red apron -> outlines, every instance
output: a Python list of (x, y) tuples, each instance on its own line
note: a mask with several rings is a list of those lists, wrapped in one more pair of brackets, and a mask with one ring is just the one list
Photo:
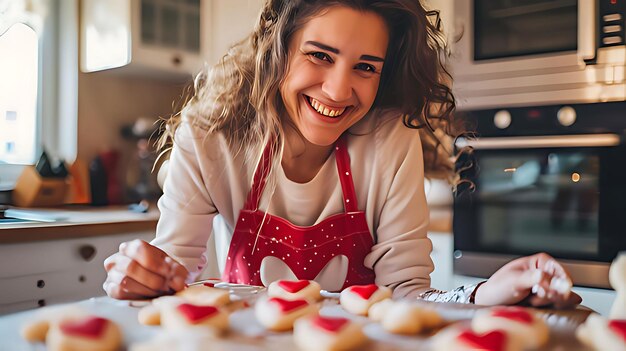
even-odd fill
[(260, 269), (262, 260), (268, 256), (273, 256), (285, 262), (298, 279), (313, 280), (334, 256), (345, 255), (348, 259), (348, 272), (343, 287), (374, 283), (375, 273), (364, 265), (365, 256), (369, 254), (373, 245), (373, 240), (366, 221), (365, 213), (358, 208), (350, 166), (350, 160), (345, 141), (342, 136), (335, 145), (335, 155), (344, 199), (344, 212), (336, 214), (315, 225), (306, 227), (294, 225), (287, 220), (258, 210), (259, 203), (265, 184), (266, 177), (269, 172), (269, 148), (266, 149), (254, 176), (253, 184), (243, 208), (240, 212), (234, 231), (222, 278), (223, 281), (240, 284), (261, 285)]

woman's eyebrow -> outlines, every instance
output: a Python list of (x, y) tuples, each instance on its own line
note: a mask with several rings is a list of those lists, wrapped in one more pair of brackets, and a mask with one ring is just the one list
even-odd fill
[[(316, 41), (306, 41), (305, 44), (312, 45), (324, 50), (337, 54), (340, 54), (340, 50), (336, 48), (320, 43)], [(384, 62), (384, 59), (380, 57), (371, 55), (361, 55), (360, 58), (362, 60), (380, 62)]]

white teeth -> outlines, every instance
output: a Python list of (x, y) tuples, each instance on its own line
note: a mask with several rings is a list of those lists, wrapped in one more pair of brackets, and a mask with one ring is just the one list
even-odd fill
[(345, 107), (337, 109), (333, 109), (326, 106), (322, 105), (322, 103), (317, 100), (313, 98), (309, 98), (311, 106), (319, 113), (326, 116), (333, 117), (339, 116), (344, 112), (346, 108)]

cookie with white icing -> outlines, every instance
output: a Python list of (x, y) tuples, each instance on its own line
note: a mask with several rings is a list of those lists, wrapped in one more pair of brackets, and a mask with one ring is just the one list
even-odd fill
[(586, 321), (577, 328), (576, 333), (576, 337), (583, 343), (599, 351), (626, 351), (626, 320), (608, 319), (594, 313), (588, 316)]
[(362, 331), (362, 326), (346, 318), (338, 317), (325, 317), (317, 315), (311, 318), (302, 318), (297, 320), (294, 325), (294, 340), (296, 344), (301, 350), (308, 351), (354, 350), (358, 349), (366, 343), (367, 339)]
[(472, 321), (472, 329), (477, 332), (484, 333), (494, 330), (502, 330), (519, 339), (523, 342), (524, 346), (532, 349), (539, 348), (547, 342), (549, 337), (549, 328), (543, 319), (542, 319), (530, 309), (519, 307), (495, 307), (477, 312)]
[(65, 319), (52, 323), (46, 337), (46, 342), (47, 350), (52, 351), (75, 351), (82, 350), (105, 351), (111, 351), (118, 350), (121, 344), (122, 338), (119, 327), (113, 322), (107, 319), (96, 316), (85, 316), (85, 317)]
[(321, 286), (317, 282), (310, 280), (299, 280), (295, 281), (287, 280), (278, 280), (273, 282), (268, 286), (267, 293), (269, 297), (276, 297), (289, 300), (305, 299), (311, 302), (315, 302), (321, 300), (322, 298), (320, 294)]
[(374, 304), (378, 302), (391, 297), (392, 293), (390, 288), (373, 284), (367, 285), (357, 285), (351, 286), (343, 290), (340, 295), (340, 304), (345, 310), (353, 314), (367, 316), (369, 308)]
[(187, 302), (178, 304), (165, 306), (161, 311), (161, 325), (165, 328), (173, 330), (177, 330), (195, 327), (203, 327), (214, 331), (219, 334), (228, 328), (228, 313), (218, 306), (192, 304)]
[(426, 329), (430, 329), (442, 325), (443, 319), (437, 312), (432, 309), (420, 306), (413, 302), (404, 300), (395, 302), (389, 306), (381, 321), (381, 326), (388, 332), (396, 334), (416, 334), (421, 332)]
[(383, 320), (384, 316), (389, 310), (394, 303), (394, 301), (390, 298), (382, 300), (371, 305), (368, 311), (368, 316), (372, 321), (379, 322)]
[(270, 330), (277, 331), (282, 331), (291, 330), (295, 321), (299, 318), (319, 312), (319, 306), (304, 299), (288, 300), (276, 297), (269, 298), (258, 300), (255, 306), (255, 315), (260, 324)]
[(474, 351), (478, 350), (487, 351), (523, 351), (523, 346), (519, 339), (511, 336), (508, 332), (501, 330), (495, 330), (484, 333), (480, 333), (473, 331), (469, 328), (453, 326), (446, 328), (435, 335), (433, 339), (433, 351)]
[(189, 286), (173, 295), (183, 299), (193, 304), (201, 305), (224, 306), (230, 303), (230, 295), (228, 289), (223, 289), (215, 288), (212, 283), (203, 283), (205, 284), (200, 284)]

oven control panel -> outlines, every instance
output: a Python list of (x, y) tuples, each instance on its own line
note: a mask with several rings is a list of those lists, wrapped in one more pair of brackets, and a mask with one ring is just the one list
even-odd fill
[(602, 0), (600, 3), (600, 47), (606, 47), (626, 44), (625, 43), (625, 34), (626, 0)]

